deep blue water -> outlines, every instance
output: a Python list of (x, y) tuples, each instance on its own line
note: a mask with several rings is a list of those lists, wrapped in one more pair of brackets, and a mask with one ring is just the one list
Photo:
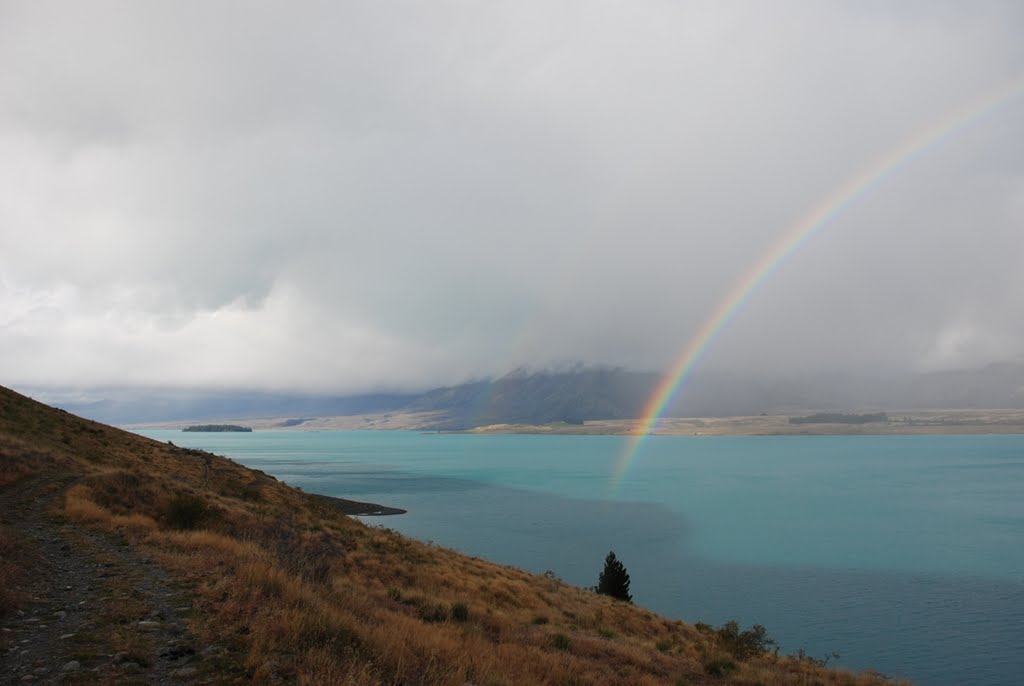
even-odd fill
[(1024, 436), (790, 437), (651, 437), (618, 486), (608, 483), (625, 439), (607, 436), (438, 435), (407, 432), (263, 432), (224, 435), (145, 430), (147, 436), (225, 454), (309, 491), (406, 508), (408, 515), (365, 520), (461, 551), (538, 572), (550, 570), (574, 585), (593, 586), (607, 551), (613, 548), (630, 572), (635, 602), (672, 617), (719, 624), (730, 619), (765, 625), (787, 653), (803, 647), (813, 657), (838, 652), (845, 667), (874, 669), (923, 684), (1024, 684)]

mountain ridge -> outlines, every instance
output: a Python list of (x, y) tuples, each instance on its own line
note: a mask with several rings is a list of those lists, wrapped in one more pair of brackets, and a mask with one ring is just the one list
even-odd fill
[[(498, 424), (579, 424), (586, 421), (637, 419), (662, 380), (661, 375), (612, 367), (576, 365), (568, 368), (545, 370), (519, 369), (497, 378), (477, 380), (416, 392), (331, 396), (259, 391), (219, 391), (151, 389), (98, 389), (90, 399), (49, 389), (25, 389), (28, 393), (94, 419), (124, 426), (176, 421), (194, 423), (228, 419), (279, 418), (293, 426), (312, 418), (398, 413), (429, 415), (432, 419), (418, 428), (437, 430), (463, 430)], [(982, 368), (866, 378), (838, 374), (778, 379), (723, 373), (696, 374), (688, 378), (663, 411), (665, 417), (717, 417), (819, 412), (963, 409), (1024, 409), (1024, 363), (995, 363)]]

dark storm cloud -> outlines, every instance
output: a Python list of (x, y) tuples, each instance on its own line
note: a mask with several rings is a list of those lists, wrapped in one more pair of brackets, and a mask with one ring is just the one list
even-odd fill
[[(844, 182), (910, 137), (1024, 75), (1023, 16), (1016, 3), (773, 3), (259, 3), (7, 3), (0, 9), (0, 375), (10, 383), (174, 383), (358, 390), (418, 386), (570, 359), (663, 369), (732, 287), (791, 227)], [(710, 367), (777, 370), (942, 368), (1021, 356), (1024, 258), (1024, 105), (1018, 97), (933, 148), (853, 205), (766, 280), (720, 337), (703, 363)]]

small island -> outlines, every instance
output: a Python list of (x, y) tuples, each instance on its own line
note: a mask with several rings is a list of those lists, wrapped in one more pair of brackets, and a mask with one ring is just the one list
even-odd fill
[(252, 432), (252, 428), (243, 426), (226, 424), (210, 424), (208, 425), (194, 425), (183, 428), (182, 431), (187, 432)]

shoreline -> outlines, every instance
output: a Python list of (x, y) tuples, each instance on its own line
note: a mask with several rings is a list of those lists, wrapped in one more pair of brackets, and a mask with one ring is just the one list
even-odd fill
[(602, 420), (588, 421), (581, 425), (537, 425), (499, 424), (468, 429), (460, 433), (489, 434), (517, 434), (655, 436), (788, 436), (980, 435), (995, 434), (1013, 435), (1024, 434), (1024, 411), (966, 413), (965, 412), (893, 413), (889, 421), (854, 424), (828, 422), (816, 423), (791, 423), (789, 418), (800, 415), (695, 418), (663, 418), (654, 422), (647, 433), (641, 432), (639, 420)]
[[(791, 423), (791, 418), (803, 416), (806, 412), (770, 415), (717, 417), (670, 417), (658, 419), (651, 425), (649, 436), (788, 436), (907, 435), (947, 435), (1024, 434), (1024, 409), (979, 410), (948, 409), (944, 410), (900, 410), (887, 412), (888, 421), (857, 424), (833, 423)], [(412, 431), (449, 434), (504, 434), (641, 436), (641, 421), (636, 419), (588, 420), (581, 424), (554, 423), (542, 424), (498, 423), (462, 429), (445, 429), (431, 423), (443, 424), (444, 418), (433, 415), (393, 413), (308, 418), (299, 423), (284, 417), (262, 418), (232, 418), (228, 421), (244, 423), (256, 431)], [(178, 430), (189, 423), (184, 421), (130, 424), (121, 427), (130, 430)]]

